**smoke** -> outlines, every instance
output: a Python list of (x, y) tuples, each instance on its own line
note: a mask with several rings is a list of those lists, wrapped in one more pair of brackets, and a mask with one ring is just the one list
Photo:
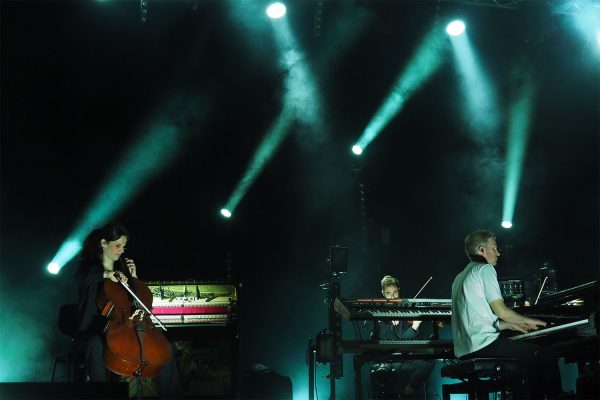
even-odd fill
[[(27, 281), (22, 281), (18, 284), (11, 284), (5, 275), (0, 283), (1, 300), (3, 305), (2, 309), (0, 334), (3, 344), (0, 354), (0, 382), (41, 381), (46, 381), (50, 379), (51, 370), (54, 354), (53, 350), (57, 347), (55, 341), (58, 337), (57, 326), (59, 303), (61, 297), (56, 289), (50, 291), (47, 287), (53, 287), (52, 283), (41, 277)], [(12, 268), (5, 265), (6, 270)]]
[(328, 74), (335, 70), (334, 63), (343, 61), (343, 55), (351, 46), (365, 29), (373, 20), (373, 14), (366, 8), (362, 7), (351, 1), (343, 1), (345, 2), (325, 3), (325, 5), (335, 4), (336, 7), (335, 14), (325, 14), (323, 25), (323, 32), (320, 38), (319, 46), (320, 50), (315, 57), (315, 68), (317, 75), (321, 76), (323, 81), (323, 74)]
[[(270, 51), (268, 45), (270, 42), (264, 39), (270, 32), (269, 22), (265, 15), (265, 3), (252, 0), (230, 0), (228, 9), (231, 22), (228, 24), (233, 27), (237, 27), (241, 31), (237, 34), (244, 38), (243, 42), (246, 46), (248, 50), (247, 55), (256, 61), (268, 59)], [(261, 15), (266, 17), (261, 19)]]

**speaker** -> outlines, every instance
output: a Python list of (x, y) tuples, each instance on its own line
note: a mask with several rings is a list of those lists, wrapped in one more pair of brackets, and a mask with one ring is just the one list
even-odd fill
[(246, 399), (256, 399), (291, 400), (293, 397), (292, 382), (290, 378), (282, 375), (261, 364), (256, 364), (244, 372), (242, 379), (242, 383), (241, 398)]
[(234, 398), (239, 384), (239, 338), (237, 326), (233, 325), (226, 326), (182, 327), (170, 327), (166, 335), (175, 347), (177, 363), (181, 381), (184, 391), (192, 398), (205, 398), (215, 399)]
[(330, 249), (330, 272), (334, 274), (347, 273), (347, 247), (336, 246), (332, 246)]
[(4, 400), (21, 399), (128, 399), (128, 383), (124, 382), (112, 383), (108, 382), (98, 383), (79, 383), (15, 382), (0, 383), (0, 398)]

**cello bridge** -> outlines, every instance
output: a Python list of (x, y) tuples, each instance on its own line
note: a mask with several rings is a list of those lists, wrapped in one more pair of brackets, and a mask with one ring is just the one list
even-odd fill
[(137, 317), (140, 319), (138, 320), (143, 320), (145, 315), (145, 314), (144, 310), (140, 309), (138, 309), (128, 318), (131, 320), (132, 320)]

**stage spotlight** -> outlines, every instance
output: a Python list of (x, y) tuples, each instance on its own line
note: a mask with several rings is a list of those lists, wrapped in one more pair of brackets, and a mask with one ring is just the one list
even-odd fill
[(284, 4), (279, 2), (276, 2), (271, 4), (267, 7), (266, 12), (269, 17), (273, 19), (278, 19), (282, 17), (286, 14), (286, 8)]
[(54, 274), (58, 274), (59, 270), (60, 272), (60, 267), (58, 263), (54, 262), (52, 262), (48, 264), (47, 269), (49, 273)]
[(362, 147), (358, 145), (354, 145), (352, 148), (352, 152), (356, 155), (361, 155), (363, 151)]
[(232, 215), (232, 214), (228, 209), (224, 208), (220, 211), (222, 215), (222, 216), (226, 218), (230, 218)]
[(512, 222), (508, 221), (503, 221), (501, 224), (502, 227), (506, 229), (510, 229), (512, 226)]
[(451, 22), (447, 25), (446, 32), (451, 36), (458, 36), (464, 32), (465, 30), (465, 25), (462, 21), (458, 20), (456, 20)]
[(47, 269), (50, 273), (55, 274), (59, 273), (62, 268), (72, 259), (77, 255), (81, 249), (84, 236), (84, 231), (80, 231), (86, 227), (83, 227), (69, 239), (65, 240), (50, 263), (48, 264)]

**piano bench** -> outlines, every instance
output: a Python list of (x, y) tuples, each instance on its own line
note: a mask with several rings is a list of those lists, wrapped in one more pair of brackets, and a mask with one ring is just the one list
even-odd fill
[(519, 395), (526, 399), (528, 392), (526, 382), (526, 370), (520, 365), (516, 359), (506, 358), (476, 358), (462, 361), (455, 364), (444, 366), (441, 370), (441, 377), (463, 380), (459, 383), (449, 384), (442, 384), (442, 394), (444, 400), (450, 400), (450, 394), (465, 393), (471, 398), (482, 399), (488, 399), (490, 393), (495, 393), (500, 392), (503, 399), (508, 391), (515, 394), (512, 398), (519, 398)]

